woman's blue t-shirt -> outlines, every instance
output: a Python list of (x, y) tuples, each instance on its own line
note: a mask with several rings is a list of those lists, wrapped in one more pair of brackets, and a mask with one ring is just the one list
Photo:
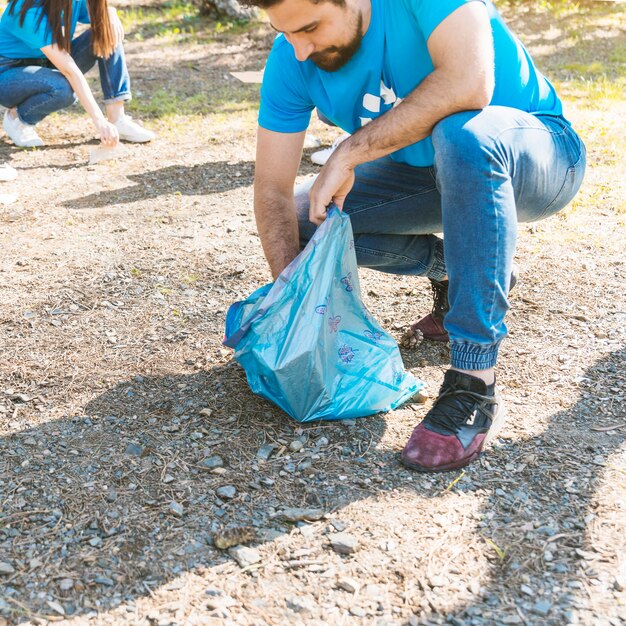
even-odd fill
[[(267, 62), (262, 85), (259, 125), (268, 130), (287, 133), (301, 132), (308, 127), (311, 111), (315, 107), (340, 128), (351, 133), (396, 105), (420, 84), (434, 69), (426, 43), (430, 35), (443, 20), (459, 7), (473, 0), (372, 0), (372, 14), (370, 24), (354, 57), (337, 72), (322, 71), (310, 60), (298, 62), (292, 47), (283, 35), (277, 36)], [(525, 48), (507, 27), (490, 0), (482, 0), (487, 7), (491, 21), (495, 53), (495, 88), (491, 104), (512, 107), (536, 114), (562, 115), (562, 106), (553, 86), (537, 69)], [(394, 160), (416, 166), (431, 166), (434, 161), (434, 151), (430, 137), (391, 154)]]
[[(49, 27), (47, 17), (45, 13), (40, 21), (43, 9), (38, 3), (27, 11), (22, 25), (20, 27), (20, 13), (24, 0), (18, 0), (11, 13), (9, 8), (5, 9), (0, 20), (0, 56), (16, 59), (46, 58), (41, 48), (52, 44), (52, 33)], [(77, 23), (90, 23), (86, 0), (73, 0), (71, 27), (71, 35), (73, 38)]]

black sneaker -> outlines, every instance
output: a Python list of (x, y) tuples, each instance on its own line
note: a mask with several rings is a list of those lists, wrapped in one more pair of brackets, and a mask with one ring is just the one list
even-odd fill
[(489, 386), (481, 379), (453, 370), (447, 370), (437, 400), (424, 419), (414, 430), (401, 455), (402, 464), (410, 468), (425, 472), (449, 471), (466, 466), (479, 456), (485, 444), (494, 437), (500, 429), (505, 418), (505, 408), (495, 389), (495, 383)]

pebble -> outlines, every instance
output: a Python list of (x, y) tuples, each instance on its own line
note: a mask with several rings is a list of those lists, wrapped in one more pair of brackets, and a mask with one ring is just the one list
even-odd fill
[(130, 443), (126, 448), (126, 454), (133, 456), (141, 457), (144, 453), (144, 448), (141, 446), (137, 444)]
[(295, 440), (290, 443), (289, 447), (290, 451), (295, 452), (299, 452), (304, 446), (303, 442), (299, 440)]
[(237, 562), (242, 568), (248, 567), (260, 561), (261, 559), (260, 553), (255, 549), (240, 545), (230, 548), (228, 552)]
[(325, 512), (321, 509), (317, 509), (309, 508), (311, 509), (297, 508), (287, 508), (283, 510), (281, 515), (289, 522), (306, 521), (319, 521), (323, 516)]
[(366, 613), (366, 612), (363, 608), (356, 606), (354, 606), (349, 609), (350, 614), (356, 617), (365, 617)]
[(532, 608), (532, 612), (536, 614), (544, 617), (548, 615), (550, 611), (551, 607), (551, 603), (545, 599), (536, 602)]
[(268, 461), (270, 457), (276, 448), (275, 444), (265, 444), (259, 448), (256, 454), (257, 458)]
[(223, 499), (232, 499), (236, 496), (237, 492), (236, 488), (230, 484), (225, 486), (219, 487), (216, 491), (217, 496)]
[(59, 587), (61, 591), (67, 591), (71, 590), (74, 586), (74, 582), (72, 579), (68, 578), (64, 578), (59, 581)]
[(330, 536), (330, 545), (334, 551), (340, 554), (353, 554), (358, 548), (358, 539), (349, 533), (338, 533)]
[(619, 592), (624, 592), (626, 589), (626, 577), (618, 576), (616, 576), (614, 580), (613, 585), (614, 589)]
[(209, 417), (211, 416), (213, 411), (210, 408), (206, 407), (199, 410), (199, 415), (206, 416), (204, 417)]
[(49, 600), (48, 602), (47, 600), (47, 605), (57, 614), (65, 616), (65, 611), (64, 607), (60, 604), (58, 602)]
[(360, 586), (358, 582), (352, 578), (347, 577), (337, 580), (337, 586), (345, 591), (349, 593), (356, 594), (359, 590)]
[(319, 448), (325, 447), (329, 445), (329, 441), (328, 438), (324, 437), (320, 437), (316, 442), (316, 446)]
[(102, 539), (99, 537), (95, 537), (91, 539), (90, 539), (88, 543), (93, 547), (97, 547), (101, 545), (102, 543)]
[(305, 596), (293, 596), (286, 599), (286, 604), (288, 608), (297, 613), (313, 613), (316, 607), (316, 605), (312, 598)]
[(520, 591), (526, 595), (531, 597), (535, 595), (535, 592), (529, 586), (522, 584), (520, 587)]
[(170, 513), (171, 513), (177, 517), (182, 517), (184, 513), (184, 506), (179, 503), (175, 501), (171, 501), (169, 505), (168, 509)]
[(201, 460), (200, 464), (203, 469), (214, 469), (219, 467), (223, 467), (224, 463), (223, 459), (218, 455), (214, 455)]
[(16, 571), (15, 570), (11, 564), (6, 562), (0, 562), (0, 575), (8, 575), (12, 574)]

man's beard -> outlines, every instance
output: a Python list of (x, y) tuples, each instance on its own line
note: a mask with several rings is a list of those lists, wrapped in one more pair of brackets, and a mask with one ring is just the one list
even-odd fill
[(363, 35), (362, 31), (363, 23), (362, 13), (360, 11), (357, 19), (356, 28), (353, 37), (346, 45), (340, 46), (332, 46), (318, 52), (311, 54), (309, 58), (316, 66), (325, 71), (330, 72), (335, 72), (345, 65), (354, 55), (360, 46)]

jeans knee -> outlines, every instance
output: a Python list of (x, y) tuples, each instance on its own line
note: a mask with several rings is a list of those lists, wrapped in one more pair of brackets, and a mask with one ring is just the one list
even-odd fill
[(448, 116), (437, 123), (432, 132), (432, 139), (435, 152), (435, 161), (439, 172), (446, 168), (448, 164), (454, 167), (465, 165), (476, 164), (489, 156), (495, 143), (494, 138), (485, 131), (480, 120), (480, 111), (465, 111)]
[(70, 84), (66, 79), (62, 82), (60, 82), (52, 88), (52, 96), (56, 105), (57, 105), (59, 109), (66, 108), (77, 102), (77, 99), (73, 90)]

